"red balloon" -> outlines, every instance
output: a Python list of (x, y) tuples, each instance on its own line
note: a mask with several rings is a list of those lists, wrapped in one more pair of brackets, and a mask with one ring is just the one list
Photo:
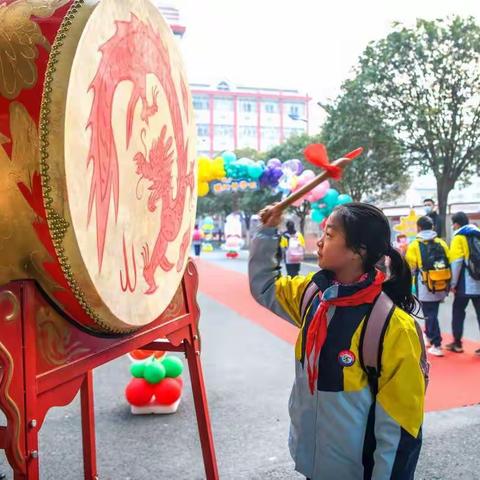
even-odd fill
[(157, 384), (153, 385), (155, 397), (158, 404), (163, 405), (171, 405), (179, 399), (181, 395), (182, 389), (177, 379), (171, 378), (165, 378)]
[(152, 385), (148, 383), (145, 379), (141, 378), (132, 378), (125, 390), (125, 395), (127, 400), (131, 405), (136, 406), (143, 406), (149, 403), (154, 393)]
[(180, 376), (173, 378), (179, 385), (182, 390), (183, 388), (183, 378)]

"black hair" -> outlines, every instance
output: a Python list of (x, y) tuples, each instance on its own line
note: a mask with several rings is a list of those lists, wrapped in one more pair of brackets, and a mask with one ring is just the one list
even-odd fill
[(421, 216), (417, 221), (417, 227), (421, 230), (432, 230), (434, 229), (434, 225), (433, 221), (430, 217), (426, 216)]
[(194, 228), (197, 229), (199, 228), (199, 225), (197, 224), (196, 223)]
[(430, 202), (434, 205), (435, 205), (435, 201), (431, 198), (427, 198), (423, 200), (423, 203)]
[(289, 234), (295, 234), (296, 232), (295, 225), (293, 221), (292, 220), (288, 220), (286, 223), (286, 229)]
[(452, 223), (456, 223), (461, 226), (464, 226), (469, 224), (469, 219), (467, 215), (463, 212), (458, 212), (454, 214), (453, 214), (451, 218)]
[(400, 253), (391, 246), (391, 229), (387, 218), (382, 211), (373, 205), (357, 202), (353, 202), (337, 207), (334, 211), (335, 217), (339, 219), (344, 229), (347, 247), (359, 254), (362, 258), (365, 272), (372, 271), (380, 260), (387, 255), (391, 260), (391, 277), (383, 285), (383, 290), (391, 299), (394, 303), (408, 313), (416, 314), (419, 309), (418, 301), (412, 293), (412, 276), (410, 268)]

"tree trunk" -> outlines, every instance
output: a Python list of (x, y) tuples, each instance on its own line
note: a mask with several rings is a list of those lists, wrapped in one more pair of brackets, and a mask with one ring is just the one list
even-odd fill
[(450, 192), (453, 188), (455, 182), (450, 181), (445, 175), (441, 177), (437, 178), (437, 187), (438, 207), (438, 211), (440, 218), (441, 222), (439, 236), (445, 238), (446, 228), (446, 220), (448, 201), (448, 196)]

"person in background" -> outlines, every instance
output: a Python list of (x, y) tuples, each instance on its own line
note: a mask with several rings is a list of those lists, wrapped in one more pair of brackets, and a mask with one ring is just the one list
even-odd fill
[(438, 238), (437, 234), (433, 229), (433, 222), (429, 216), (423, 216), (418, 219), (417, 224), (418, 236), (407, 248), (406, 259), (411, 269), (415, 284), (418, 298), (420, 300), (425, 318), (425, 335), (431, 345), (427, 352), (440, 358), (443, 354), (441, 347), (442, 340), (438, 317), (440, 303), (448, 295), (450, 288), (451, 272), (449, 262), (449, 250), (447, 245), (443, 240)]
[(194, 248), (195, 256), (198, 257), (200, 256), (202, 242), (204, 235), (198, 224), (195, 224), (194, 230), (193, 232), (192, 243)]
[(405, 256), (407, 251), (408, 245), (408, 239), (406, 235), (404, 234), (398, 234), (396, 237), (395, 247), (399, 253), (403, 256)]
[[(457, 212), (452, 217), (452, 226), (454, 230), (454, 235), (452, 239), (450, 250), (452, 270), (452, 290), (455, 295), (452, 310), (452, 330), (454, 341), (444, 347), (447, 349), (457, 353), (463, 353), (463, 348), (462, 341), (464, 324), (466, 313), (466, 308), (470, 300), (472, 301), (480, 327), (480, 231), (476, 226), (469, 224), (468, 216), (463, 212)], [(477, 356), (480, 356), (480, 348), (474, 351)]]
[(436, 209), (435, 200), (428, 198), (423, 201), (426, 216), (430, 217), (433, 222), (435, 232), (440, 236), (442, 235), (442, 224), (441, 219)]
[(285, 263), (286, 265), (287, 275), (294, 277), (299, 274), (301, 263), (304, 259), (305, 241), (303, 235), (299, 232), (296, 231), (295, 224), (291, 219), (286, 222), (286, 231), (281, 235), (280, 246), (284, 254)]

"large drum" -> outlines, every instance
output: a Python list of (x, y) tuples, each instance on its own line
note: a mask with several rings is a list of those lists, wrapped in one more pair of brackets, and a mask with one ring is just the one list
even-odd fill
[(179, 287), (187, 262), (196, 206), (195, 126), (189, 88), (175, 38), (159, 12), (148, 0), (8, 0), (0, 5), (0, 282), (26, 278), (35, 278), (56, 304), (73, 319), (93, 332), (123, 334), (148, 324), (158, 318), (169, 304)]

